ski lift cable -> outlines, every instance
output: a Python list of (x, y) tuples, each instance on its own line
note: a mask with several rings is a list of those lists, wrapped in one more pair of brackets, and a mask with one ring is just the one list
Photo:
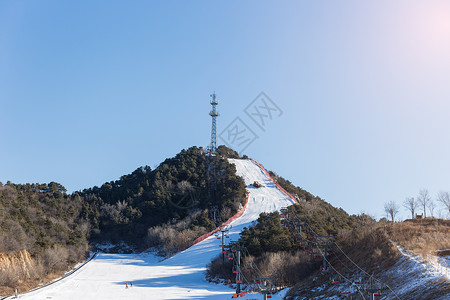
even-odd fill
[[(368, 273), (363, 269), (349, 257), (335, 241), (333, 241), (333, 243), (346, 258), (361, 271), (366, 274), (370, 277), (374, 278), (379, 284), (384, 285), (393, 293), (396, 298), (400, 300), (400, 299), (393, 289), (387, 284), (384, 283), (380, 280), (374, 277)], [(315, 236), (318, 236), (308, 223), (305, 222), (305, 225), (312, 231)]]
[[(349, 279), (347, 278), (343, 275), (335, 268), (333, 266), (330, 262), (325, 256), (324, 253), (322, 253), (321, 249), (316, 246), (318, 250), (319, 251), (326, 261), (329, 267), (331, 267), (335, 273), (336, 273), (342, 278), (347, 281), (351, 284), (354, 283)], [(363, 299), (367, 299), (364, 296), (363, 292), (361, 290), (358, 286), (355, 286), (358, 291), (361, 295)]]
[[(251, 262), (250, 263), (253, 269), (255, 269), (257, 272), (259, 277), (263, 277), (262, 274), (262, 273), (258, 267), (257, 264), (255, 264)], [(245, 246), (244, 248), (244, 257), (246, 257), (250, 256), (247, 248)]]
[[(378, 279), (374, 278), (374, 277), (368, 273), (352, 260), (342, 249), (334, 240), (332, 243), (337, 246), (337, 247), (341, 253), (342, 252), (347, 259), (360, 270), (364, 273), (371, 277), (375, 279), (379, 284), (384, 285), (394, 294), (397, 299), (400, 299), (396, 293), (394, 291), (389, 285), (385, 284)], [(295, 215), (294, 216), (294, 223), (295, 221), (302, 222), (308, 229), (308, 230), (312, 232), (316, 239), (320, 237), (312, 228), (307, 222), (300, 219)], [(338, 274), (342, 276), (334, 267), (332, 267)], [(318, 248), (318, 252), (321, 252), (319, 247), (315, 246)], [(328, 264), (329, 263), (328, 259), (324, 258), (326, 260)], [(343, 277), (347, 280), (349, 280), (347, 278)], [(348, 269), (347, 265), (345, 267)], [(292, 217), (291, 213), (290, 216)]]
[(364, 270), (349, 257), (341, 248), (336, 242), (332, 243), (337, 246), (337, 247), (346, 257), (351, 262), (358, 268), (366, 274), (371, 277), (380, 284), (383, 285), (384, 285), (393, 293), (396, 298), (400, 300), (400, 299), (393, 289), (387, 284), (384, 283), (380, 280), (374, 277), (368, 273)]

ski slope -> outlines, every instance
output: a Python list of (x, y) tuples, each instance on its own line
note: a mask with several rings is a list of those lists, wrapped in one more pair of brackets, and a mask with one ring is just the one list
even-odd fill
[[(209, 283), (205, 279), (206, 265), (214, 258), (221, 253), (220, 241), (213, 235), (203, 241), (181, 252), (166, 260), (159, 262), (158, 258), (150, 254), (110, 254), (100, 253), (93, 260), (71, 275), (64, 279), (41, 289), (25, 294), (20, 295), (20, 299), (49, 299), (60, 300), (81, 299), (85, 300), (94, 299), (217, 299), (230, 299), (234, 291), (227, 286)], [(231, 240), (237, 240), (243, 228), (251, 226), (261, 212), (272, 212), (293, 203), (291, 199), (277, 188), (267, 175), (254, 163), (249, 160), (230, 159), (230, 163), (236, 164), (237, 174), (245, 180), (249, 194), (249, 198), (245, 211), (241, 217), (231, 222), (232, 227), (229, 233)], [(264, 187), (257, 189), (249, 185), (255, 181), (262, 183)], [(262, 299), (262, 296), (254, 295), (242, 298)], [(132, 282), (133, 286), (129, 288), (125, 287), (126, 283)]]

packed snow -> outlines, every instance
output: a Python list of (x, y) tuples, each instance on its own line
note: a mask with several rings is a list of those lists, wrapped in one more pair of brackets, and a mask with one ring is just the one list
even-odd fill
[[(214, 258), (221, 253), (220, 241), (213, 235), (203, 241), (161, 262), (160, 258), (149, 253), (139, 254), (114, 254), (100, 253), (91, 261), (69, 276), (55, 283), (41, 289), (25, 294), (20, 295), (20, 299), (49, 299), (60, 300), (81, 299), (85, 300), (94, 299), (213, 299), (230, 299), (234, 291), (228, 286), (206, 282), (205, 276), (206, 265)], [(240, 232), (246, 227), (252, 226), (262, 212), (272, 212), (292, 204), (292, 200), (278, 189), (265, 173), (255, 164), (249, 160), (230, 159), (230, 162), (236, 165), (238, 175), (244, 178), (249, 194), (248, 204), (243, 215), (231, 223), (230, 236), (231, 240), (237, 240)], [(240, 299), (262, 299), (262, 295), (253, 295), (249, 295)], [(257, 181), (263, 184), (263, 188), (254, 188), (250, 184)], [(281, 299), (281, 295), (276, 295), (271, 299)]]

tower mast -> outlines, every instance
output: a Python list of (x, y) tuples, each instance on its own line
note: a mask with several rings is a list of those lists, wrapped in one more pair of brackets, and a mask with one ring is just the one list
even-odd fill
[(210, 102), (211, 106), (212, 104), (212, 109), (210, 113), (209, 114), (212, 118), (211, 140), (210, 148), (210, 150), (209, 148), (211, 154), (215, 154), (217, 149), (217, 116), (218, 118), (219, 114), (217, 111), (216, 107), (218, 104), (218, 99), (217, 101), (215, 92), (211, 95), (212, 99)]

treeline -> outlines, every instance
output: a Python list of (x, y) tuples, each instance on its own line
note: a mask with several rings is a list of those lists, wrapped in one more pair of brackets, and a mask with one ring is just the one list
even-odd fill
[(53, 182), (48, 184), (27, 184), (23, 185), (8, 183), (4, 186), (0, 183), (0, 253), (12, 257), (20, 251), (26, 250), (21, 257), (30, 253), (33, 260), (14, 266), (0, 265), (0, 286), (8, 286), (12, 288), (19, 282), (41, 278), (51, 273), (59, 272), (85, 258), (88, 252), (88, 239), (91, 227), (89, 222), (82, 217), (83, 201), (80, 197), (65, 194), (65, 188), (59, 184)]
[[(402, 204), (405, 209), (411, 214), (411, 219), (420, 218), (432, 217), (436, 217), (436, 210), (438, 210), (438, 218), (445, 218), (445, 215), (450, 216), (450, 193), (446, 191), (440, 191), (434, 200), (427, 189), (421, 189), (417, 197), (406, 197)], [(400, 211), (400, 206), (396, 201), (392, 200), (384, 203), (384, 210), (388, 219), (392, 222), (396, 220), (398, 215)], [(422, 212), (419, 216), (418, 212)], [(386, 221), (387, 219), (382, 220)]]
[(90, 230), (90, 223), (82, 217), (83, 201), (80, 197), (65, 194), (65, 187), (53, 182), (48, 184), (24, 184), (26, 185), (8, 183), (4, 186), (0, 184), (0, 252), (7, 253), (26, 249), (33, 255), (43, 254), (46, 249), (59, 245), (66, 245), (74, 250), (83, 249), (80, 253), (73, 254), (74, 260), (84, 255), (87, 248), (87, 240)]

